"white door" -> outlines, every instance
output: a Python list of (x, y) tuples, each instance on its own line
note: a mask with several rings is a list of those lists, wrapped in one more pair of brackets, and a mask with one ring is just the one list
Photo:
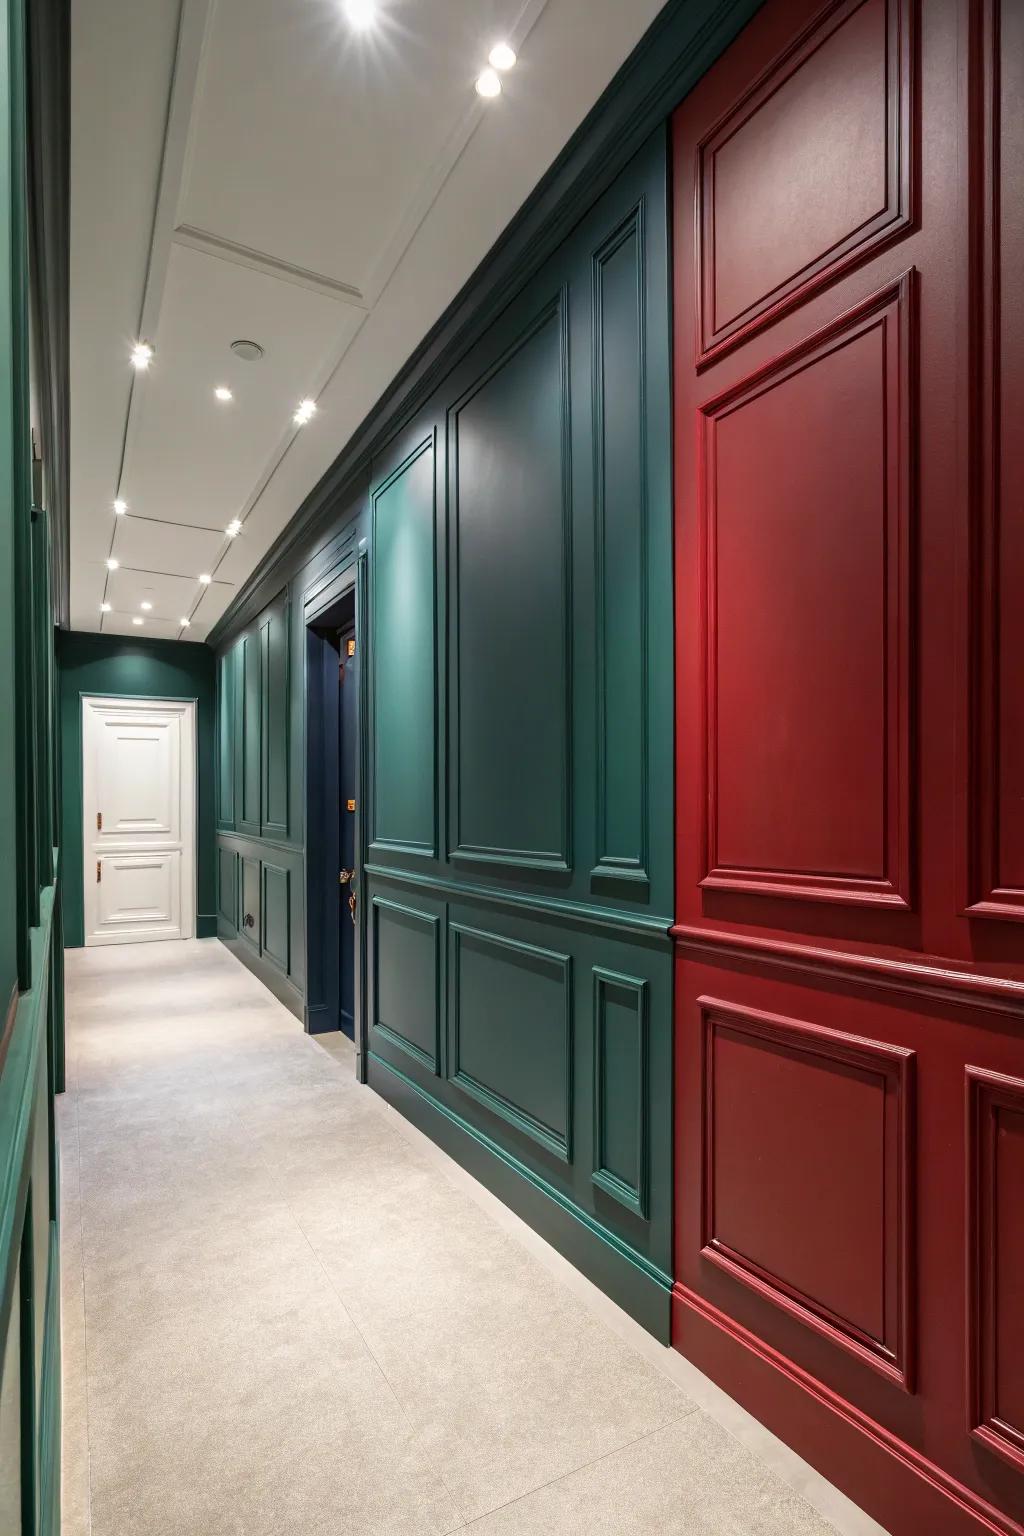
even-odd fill
[(91, 945), (190, 937), (194, 931), (195, 704), (191, 701), (82, 698), (85, 944)]

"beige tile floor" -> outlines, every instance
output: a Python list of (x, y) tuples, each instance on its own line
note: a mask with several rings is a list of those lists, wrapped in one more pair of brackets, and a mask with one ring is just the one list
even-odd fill
[(462, 1529), (484, 1536), (653, 1532), (661, 1536), (884, 1536), (884, 1532), (678, 1356), (657, 1344), (441, 1152), (354, 1079), (351, 1047), (341, 1038), (313, 1040), (222, 945), (211, 940), (68, 952), (68, 1090), (58, 1104), (62, 1186), (65, 1536), (435, 1536)]

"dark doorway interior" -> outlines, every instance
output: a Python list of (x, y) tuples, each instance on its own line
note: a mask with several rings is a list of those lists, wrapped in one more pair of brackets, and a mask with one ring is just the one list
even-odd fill
[(318, 993), (316, 1015), (310, 1009), (309, 1027), (318, 1031), (338, 1029), (355, 1039), (355, 903), (358, 899), (355, 844), (358, 711), (358, 680), (354, 593), (351, 589), (307, 626), (307, 726), (309, 831), (308, 846), (308, 882), (311, 950)]

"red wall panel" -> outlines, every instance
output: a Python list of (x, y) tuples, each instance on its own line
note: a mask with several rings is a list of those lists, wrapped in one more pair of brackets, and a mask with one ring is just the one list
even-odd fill
[(1007, 0), (769, 0), (674, 116), (675, 437), (677, 676), (677, 1166), (675, 1343), (897, 1532), (1024, 1534), (1024, 928), (1024, 520), (1024, 454), (1017, 425), (1024, 405), (1024, 8)]

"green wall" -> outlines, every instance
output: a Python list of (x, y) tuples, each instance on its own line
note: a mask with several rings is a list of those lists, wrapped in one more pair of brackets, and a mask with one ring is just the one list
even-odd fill
[(216, 935), (214, 728), (215, 661), (212, 652), (204, 645), (63, 631), (58, 634), (57, 653), (61, 723), (62, 846), (64, 865), (64, 933), (67, 947), (80, 947), (84, 941), (82, 868), (83, 864), (81, 696), (92, 695), (197, 699), (198, 810), (197, 843), (197, 937)]

